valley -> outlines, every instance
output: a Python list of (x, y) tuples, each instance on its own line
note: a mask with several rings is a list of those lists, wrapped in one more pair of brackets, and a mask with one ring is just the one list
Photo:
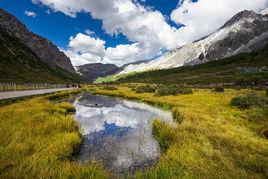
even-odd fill
[[(82, 8), (78, 2), (68, 1), (49, 1), (38, 0), (27, 2), (34, 11), (17, 9), (12, 4), (10, 13), (0, 6), (0, 178), (110, 178), (249, 178), (268, 178), (268, 24), (267, 5), (256, 8), (249, 1), (242, 3), (227, 16), (227, 5), (224, 13), (219, 14), (213, 10), (191, 11), (193, 4), (195, 9), (200, 3), (214, 3), (207, 1), (179, 1), (175, 10), (167, 15), (161, 11), (149, 5), (145, 6), (149, 1), (85, 1)], [(198, 32), (193, 24), (198, 16), (199, 23)], [(189, 23), (179, 23), (177, 17)], [(208, 11), (212, 16), (201, 16)], [(244, 9), (244, 4), (253, 6)], [(31, 30), (45, 35), (41, 36)], [(20, 8), (25, 7), (17, 2)]]

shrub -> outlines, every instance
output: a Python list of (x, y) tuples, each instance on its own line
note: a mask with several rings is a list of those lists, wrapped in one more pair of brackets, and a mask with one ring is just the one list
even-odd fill
[(157, 94), (161, 96), (173, 95), (182, 94), (193, 94), (193, 93), (192, 89), (186, 88), (169, 87), (162, 87), (164, 88), (159, 89)]
[(109, 90), (112, 91), (113, 90), (117, 90), (117, 88), (113, 86), (106, 86), (101, 89), (105, 90)]
[(175, 87), (165, 87), (160, 89), (159, 89), (157, 94), (161, 96), (171, 95), (175, 95), (178, 94), (178, 89)]
[(242, 109), (248, 109), (255, 106), (256, 107), (267, 107), (268, 103), (268, 98), (266, 97), (250, 96), (238, 96), (240, 97), (236, 97), (231, 100), (231, 105), (234, 106), (235, 106)]
[(224, 87), (215, 87), (213, 91), (216, 92), (224, 92), (225, 91)]
[(179, 90), (179, 94), (193, 94), (193, 90), (189, 88), (180, 88)]
[(268, 89), (266, 89), (266, 96), (268, 96)]
[(138, 87), (135, 89), (133, 90), (136, 91), (138, 93), (154, 93), (155, 91), (155, 89), (154, 88), (149, 86), (150, 85), (145, 85), (147, 86), (142, 86)]

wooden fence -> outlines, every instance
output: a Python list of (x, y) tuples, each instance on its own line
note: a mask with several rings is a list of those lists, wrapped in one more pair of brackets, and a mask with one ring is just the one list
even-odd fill
[(60, 88), (64, 88), (71, 87), (74, 85), (62, 84), (46, 84), (48, 83), (41, 84), (37, 84), (29, 83), (25, 84), (11, 83), (1, 83), (0, 81), (0, 92), (14, 91), (29, 90), (36, 90), (45, 89)]

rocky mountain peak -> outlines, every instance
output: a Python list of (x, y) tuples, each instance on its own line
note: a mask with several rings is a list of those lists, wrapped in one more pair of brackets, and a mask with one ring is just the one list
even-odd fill
[(232, 24), (239, 22), (237, 21), (246, 20), (256, 20), (261, 18), (261, 15), (254, 12), (254, 11), (245, 10), (243, 11), (242, 11), (238, 13), (225, 23), (221, 29), (226, 27), (229, 26), (234, 25)]
[(29, 31), (27, 27), (14, 16), (10, 14), (4, 10), (0, 8), (0, 26), (8, 32), (9, 34), (14, 36), (21, 40), (27, 46), (44, 62), (49, 64), (53, 67), (54, 66), (60, 67), (70, 72), (75, 73), (75, 70), (71, 63), (70, 59), (62, 52), (50, 41), (47, 39), (40, 36)]
[(258, 14), (253, 11), (249, 11), (245, 10), (236, 14), (219, 29), (210, 35), (202, 38), (194, 42), (175, 49), (167, 53), (155, 60), (147, 64), (143, 64), (127, 66), (121, 73), (126, 73), (151, 70), (166, 69), (174, 68), (182, 66), (199, 64), (232, 56), (237, 55), (243, 53), (248, 53), (256, 51), (263, 48), (268, 42), (268, 16), (266, 15)]

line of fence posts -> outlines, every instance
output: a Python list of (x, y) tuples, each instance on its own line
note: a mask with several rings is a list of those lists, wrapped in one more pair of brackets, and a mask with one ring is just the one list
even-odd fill
[(0, 82), (0, 92), (16, 91), (27, 90), (37, 90), (44, 89), (61, 88), (66, 88), (71, 86), (67, 84), (56, 84), (38, 83), (14, 83)]

